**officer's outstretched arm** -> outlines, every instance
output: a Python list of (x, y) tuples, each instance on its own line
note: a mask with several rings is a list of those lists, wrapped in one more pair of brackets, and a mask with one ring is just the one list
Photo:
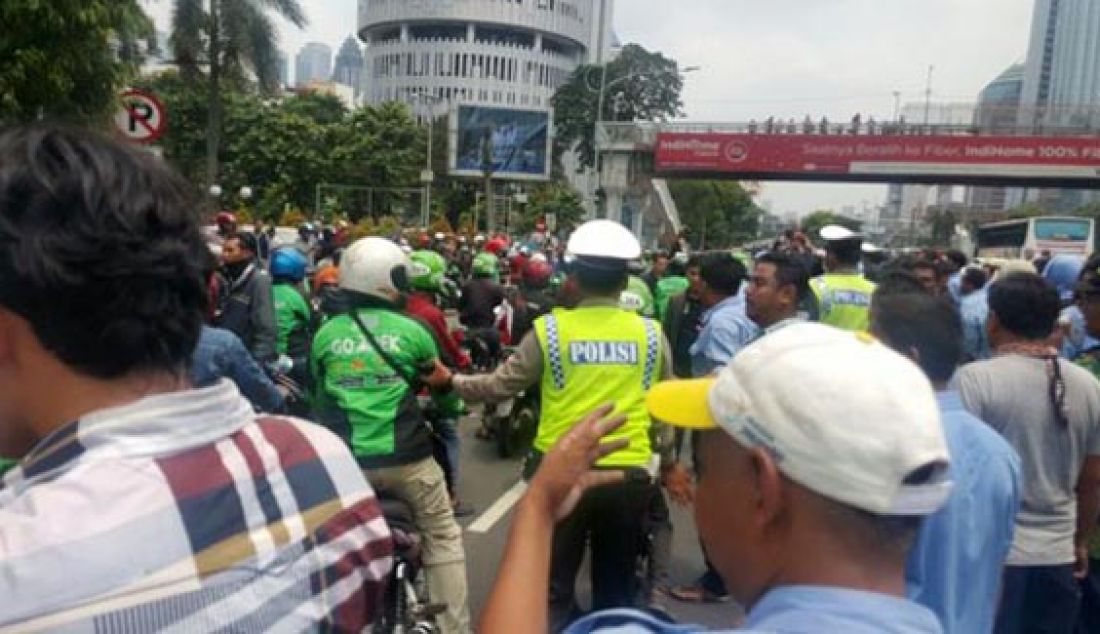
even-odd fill
[(503, 401), (536, 384), (542, 378), (543, 366), (542, 352), (535, 333), (532, 329), (523, 339), (513, 355), (509, 358), (491, 374), (468, 376), (454, 376), (452, 386), (459, 396), (468, 401), (493, 403)]

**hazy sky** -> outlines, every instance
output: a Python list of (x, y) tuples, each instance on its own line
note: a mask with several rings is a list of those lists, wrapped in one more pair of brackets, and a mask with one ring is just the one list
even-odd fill
[[(699, 65), (703, 70), (688, 76), (684, 96), (688, 118), (698, 121), (739, 121), (777, 117), (848, 119), (857, 112), (883, 119), (893, 115), (895, 90), (902, 92), (902, 102), (923, 101), (928, 67), (933, 66), (933, 101), (973, 102), (981, 88), (1011, 64), (1025, 59), (1033, 0), (617, 0), (615, 22), (620, 39), (663, 52), (686, 66)], [(882, 202), (885, 186), (784, 184), (766, 184), (760, 200), (771, 200), (776, 213)], [(301, 0), (311, 22), (304, 32), (283, 23), (282, 46), (292, 58), (306, 41), (322, 41), (336, 49), (353, 30), (357, 13), (355, 0)], [(145, 0), (160, 28), (168, 30), (171, 0)]]

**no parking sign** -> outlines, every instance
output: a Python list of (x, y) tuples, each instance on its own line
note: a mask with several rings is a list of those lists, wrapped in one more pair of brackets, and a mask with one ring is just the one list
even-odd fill
[(137, 143), (151, 143), (156, 141), (164, 134), (167, 123), (166, 113), (163, 104), (152, 94), (141, 90), (131, 89), (122, 93), (120, 97), (120, 107), (114, 117), (116, 128), (120, 134), (128, 140)]

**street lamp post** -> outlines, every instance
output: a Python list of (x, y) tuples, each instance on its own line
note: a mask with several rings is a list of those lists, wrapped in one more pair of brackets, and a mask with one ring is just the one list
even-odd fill
[[(595, 90), (589, 83), (587, 74), (584, 75), (585, 88), (598, 93), (596, 116), (593, 131), (594, 168), (596, 180), (593, 199), (594, 204), (598, 205), (598, 194), (602, 188), (601, 154), (598, 139), (599, 129), (602, 122), (603, 109), (607, 90), (614, 86), (631, 80), (639, 76), (639, 73), (632, 73), (607, 83), (607, 74), (608, 64), (604, 63), (601, 67), (601, 76), (599, 89)], [(680, 76), (702, 70), (701, 66), (688, 66), (679, 71)], [(597, 216), (600, 209), (596, 209)]]
[(426, 165), (420, 180), (424, 187), (424, 191), (422, 199), (422, 224), (425, 228), (429, 225), (432, 190), (432, 185), (434, 181), (434, 175), (432, 162), (434, 137), (434, 107), (441, 99), (432, 95), (421, 93), (419, 96), (422, 101), (428, 104), (427, 112), (428, 130)]

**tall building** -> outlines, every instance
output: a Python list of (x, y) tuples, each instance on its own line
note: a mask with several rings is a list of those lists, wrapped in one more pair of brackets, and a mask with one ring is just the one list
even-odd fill
[[(1036, 0), (1031, 37), (1023, 82), (1019, 120), (1022, 125), (1033, 125), (1048, 129), (1059, 128), (1082, 132), (1100, 130), (1100, 3), (1095, 0)], [(1045, 190), (1031, 189), (1021, 199), (1037, 203), (1053, 212), (1067, 212), (1097, 199), (1097, 192), (1077, 190)]]
[[(975, 125), (985, 134), (995, 134), (1009, 132), (1018, 125), (1020, 102), (1023, 89), (1025, 68), (1023, 64), (1016, 64), (1009, 67), (985, 87), (979, 95), (977, 111), (974, 118)], [(1003, 187), (968, 187), (966, 195), (966, 205), (968, 209), (980, 212), (996, 212), (1018, 205), (1020, 196), (1018, 191)]]
[(1063, 0), (1035, 0), (1027, 58), (1025, 64), (1022, 88), (1020, 120), (1021, 125), (1032, 125), (1040, 123), (1040, 114), (1042, 107), (1048, 103), (1050, 95), (1051, 74), (1053, 65), (1059, 8)]
[(1057, 24), (1049, 91), (1049, 105), (1053, 107), (1054, 123), (1061, 126), (1086, 127), (1095, 130), (1100, 128), (1100, 3), (1095, 0), (1060, 0), (1058, 7)]
[(314, 81), (327, 81), (331, 78), (332, 52), (330, 47), (322, 43), (313, 42), (305, 44), (296, 57), (295, 66), (295, 86), (304, 87)]
[(363, 66), (364, 57), (359, 44), (354, 36), (349, 36), (342, 45), (336, 57), (335, 65), (332, 78), (334, 82), (353, 88), (353, 94), (357, 96), (361, 91), (360, 79)]
[(614, 41), (612, 30), (613, 0), (417, 0), (359, 0), (359, 36), (367, 45), (363, 66), (365, 98), (369, 104), (395, 100), (415, 103), (424, 94), (446, 102), (522, 108), (547, 108), (553, 94), (581, 63), (601, 63), (609, 57)]

